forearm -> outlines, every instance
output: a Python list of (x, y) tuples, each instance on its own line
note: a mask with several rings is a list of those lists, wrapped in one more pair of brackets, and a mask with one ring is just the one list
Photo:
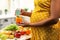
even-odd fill
[(48, 18), (48, 19), (40, 21), (40, 22), (35, 23), (31, 23), (30, 26), (46, 26), (56, 23), (56, 20), (52, 18)]

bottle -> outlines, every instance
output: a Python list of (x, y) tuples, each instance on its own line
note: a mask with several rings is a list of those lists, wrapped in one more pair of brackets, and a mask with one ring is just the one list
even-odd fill
[(8, 10), (6, 8), (5, 10), (5, 14), (7, 14)]
[(20, 16), (20, 10), (17, 8), (15, 12), (16, 17), (17, 16)]
[(16, 16), (16, 23), (20, 24), (21, 22), (22, 24), (22, 17), (18, 16)]

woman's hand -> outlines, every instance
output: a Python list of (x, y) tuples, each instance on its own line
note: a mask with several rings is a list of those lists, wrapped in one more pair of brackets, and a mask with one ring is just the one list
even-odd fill
[(30, 12), (25, 11), (25, 9), (21, 9), (20, 13), (21, 12), (22, 13), (19, 15), (28, 16), (30, 17), (32, 13)]
[(30, 26), (30, 23), (28, 22), (25, 22), (21, 23), (15, 23), (19, 26), (27, 27)]
[(22, 8), (20, 12), (22, 13), (20, 14), (24, 16), (27, 12), (23, 9)]

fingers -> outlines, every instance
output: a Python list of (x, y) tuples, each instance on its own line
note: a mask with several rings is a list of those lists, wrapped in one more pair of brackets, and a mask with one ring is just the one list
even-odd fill
[(22, 9), (20, 11), (22, 12), (26, 10)]
[(24, 23), (15, 23), (19, 26), (28, 27), (28, 25)]
[(19, 26), (24, 26), (24, 24), (20, 23), (15, 23)]
[(20, 10), (21, 14), (19, 15), (24, 15), (25, 11), (26, 10), (22, 9)]

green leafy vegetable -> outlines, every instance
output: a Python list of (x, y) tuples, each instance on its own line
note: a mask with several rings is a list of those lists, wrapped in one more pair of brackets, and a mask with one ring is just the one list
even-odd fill
[(18, 30), (18, 26), (15, 24), (11, 24), (9, 25), (4, 28), (4, 30), (11, 31)]

